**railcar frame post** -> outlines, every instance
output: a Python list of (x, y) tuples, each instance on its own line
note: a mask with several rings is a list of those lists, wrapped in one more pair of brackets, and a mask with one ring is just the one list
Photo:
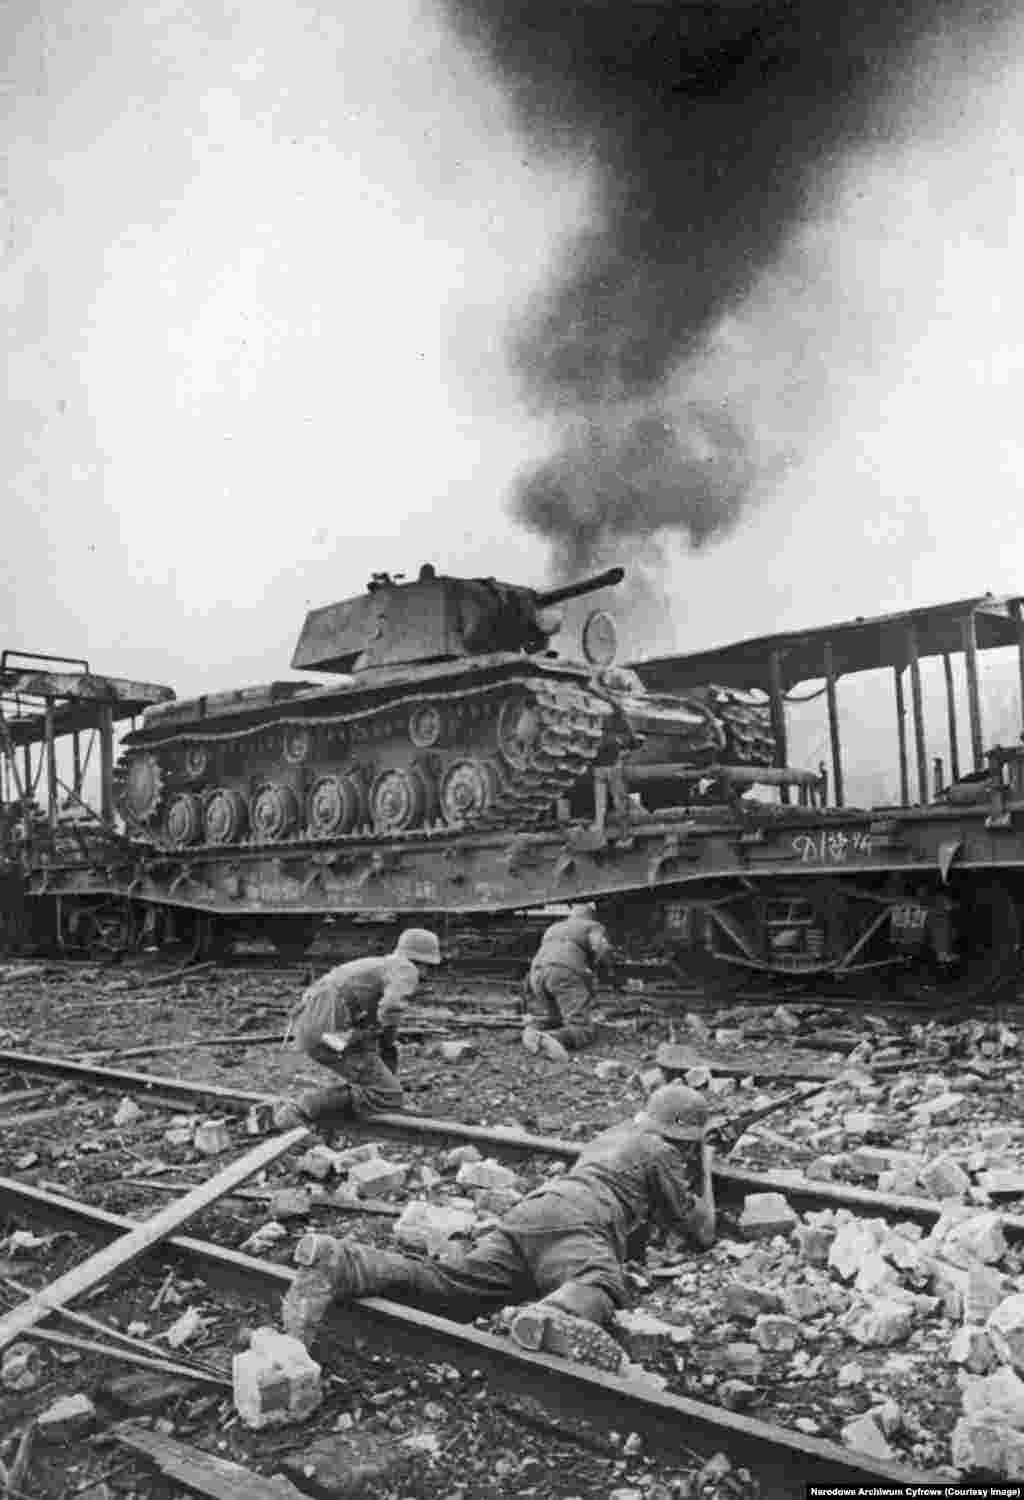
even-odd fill
[(929, 797), (929, 784), (924, 719), (921, 674), (916, 627), (910, 623), (906, 629), (906, 648), (910, 674), (918, 789), (919, 802), (922, 806), (927, 804)]
[(56, 749), (54, 723), (54, 700), (49, 696), (46, 701), (44, 724), (45, 745), (47, 812), (49, 826), (51, 833), (56, 832), (58, 812), (57, 799), (58, 795)]
[(960, 772), (955, 690), (951, 657), (947, 651), (943, 656), (943, 660), (947, 705), (947, 715), (950, 761), (950, 774), (952, 783), (959, 780)]
[(113, 713), (110, 704), (102, 704), (99, 710), (100, 765), (101, 769), (101, 800), (100, 809), (103, 822), (109, 826), (113, 825), (114, 817), (113, 769)]
[(895, 692), (898, 738), (901, 805), (905, 807), (909, 806), (909, 785), (908, 754), (906, 730), (906, 708), (901, 666), (897, 665), (893, 668)]
[(834, 656), (831, 640), (824, 643), (824, 660), (833, 775), (833, 785), (835, 805), (841, 809), (844, 805), (844, 789), (836, 685), (836, 676), (834, 666)]
[(977, 639), (975, 615), (973, 611), (961, 619), (961, 632), (965, 657), (972, 755), (974, 772), (984, 768)]
[(1022, 606), (1023, 601), (1019, 598), (1014, 598), (1010, 604), (1010, 612), (1016, 627), (1017, 639), (1018, 669), (1020, 692), (1020, 708), (1022, 729), (1024, 729), (1024, 610)]
[[(788, 762), (788, 750), (781, 652), (773, 651), (770, 660), (770, 709), (773, 735), (775, 740), (775, 763), (777, 767), (785, 767)], [(780, 801), (787, 806), (791, 801), (790, 788), (786, 785), (780, 785)]]

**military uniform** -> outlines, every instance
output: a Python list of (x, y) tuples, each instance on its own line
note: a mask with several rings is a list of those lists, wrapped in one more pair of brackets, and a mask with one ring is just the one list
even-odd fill
[(296, 1252), (302, 1270), (284, 1302), (284, 1329), (308, 1342), (334, 1298), (397, 1293), (408, 1301), (465, 1317), (540, 1295), (539, 1309), (587, 1322), (591, 1336), (605, 1339), (620, 1354), (615, 1342), (598, 1328), (626, 1298), (623, 1264), (629, 1238), (639, 1228), (653, 1223), (683, 1231), (695, 1202), (696, 1157), (645, 1128), (629, 1123), (605, 1131), (584, 1149), (571, 1172), (528, 1195), (471, 1249), (446, 1264), (320, 1235), (308, 1235)]
[[(337, 1075), (341, 1081), (337, 1087), (304, 1095), (298, 1107), (308, 1118), (315, 1119), (327, 1114), (360, 1115), (401, 1109), (404, 1095), (397, 1076), (396, 1029), (408, 1001), (419, 985), (419, 973), (415, 964), (403, 956), (392, 954), (381, 957), (366, 957), (337, 966), (306, 990), (293, 1028), (296, 1045), (305, 1054)], [(340, 1054), (324, 1043), (324, 1034), (354, 1032), (347, 1050)]]
[(604, 927), (591, 917), (573, 915), (554, 924), (545, 931), (541, 944), (531, 966), (528, 985), (529, 1023), (552, 1036), (567, 1050), (578, 1050), (592, 1042), (597, 1034), (597, 1027), (588, 1019), (596, 988), (594, 966), (612, 950)]

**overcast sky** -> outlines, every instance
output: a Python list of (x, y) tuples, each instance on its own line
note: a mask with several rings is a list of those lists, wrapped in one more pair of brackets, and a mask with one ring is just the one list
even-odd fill
[[(543, 544), (512, 526), (502, 508), (521, 465), (544, 455), (549, 435), (526, 415), (503, 352), (506, 329), (588, 211), (585, 171), (529, 158), (500, 91), (454, 44), (428, 0), (356, 4), (75, 0), (9, 0), (0, 13), (6, 183), (2, 286), (10, 342), (3, 428), (4, 547), (0, 556), (0, 643), (88, 656), (98, 670), (170, 683), (182, 693), (284, 676), (305, 609), (360, 591), (372, 569), (414, 570), (420, 562), (540, 583), (547, 563)], [(731, 638), (1024, 585), (1017, 506), (1024, 469), (1024, 225), (1017, 186), (1024, 120), (1020, 48), (967, 73), (955, 52), (933, 51), (905, 84), (913, 143), (837, 165), (813, 216), (748, 301), (718, 331), (702, 379), (749, 416), (766, 463), (757, 501), (733, 536), (697, 556), (669, 542), (673, 606), (630, 651), (702, 648)]]

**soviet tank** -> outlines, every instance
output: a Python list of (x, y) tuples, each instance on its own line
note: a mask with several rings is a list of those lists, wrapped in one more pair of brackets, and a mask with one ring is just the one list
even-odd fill
[(675, 697), (647, 693), (635, 673), (612, 665), (616, 636), (611, 618), (599, 609), (583, 628), (583, 659), (567, 659), (552, 649), (566, 601), (621, 582), (621, 567), (558, 589), (539, 591), (494, 580), (443, 576), (426, 564), (413, 582), (376, 573), (362, 595), (308, 613), (291, 662), (292, 669), (331, 675), (328, 685), (290, 680), (147, 707), (141, 728), (126, 737), (115, 777), (119, 810), (131, 834), (166, 848), (405, 836), (446, 829), (524, 828), (545, 822), (563, 797), (575, 813), (586, 809), (595, 767), (645, 761), (688, 766), (726, 762), (770, 764), (774, 750), (765, 709), (724, 688)]

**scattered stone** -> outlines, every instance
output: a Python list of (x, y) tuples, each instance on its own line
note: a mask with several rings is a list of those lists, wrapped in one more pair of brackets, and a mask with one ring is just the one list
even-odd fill
[(706, 1089), (712, 1081), (712, 1069), (706, 1065), (699, 1065), (689, 1068), (684, 1075), (684, 1082), (693, 1089)]
[(718, 1027), (714, 1033), (714, 1041), (721, 1046), (738, 1046), (742, 1044), (745, 1034), (742, 1027), (732, 1028)]
[(446, 1152), (443, 1158), (443, 1166), (449, 1169), (461, 1167), (465, 1164), (479, 1162), (483, 1159), (482, 1154), (476, 1146), (471, 1144), (466, 1144), (453, 1148)]
[(800, 1282), (784, 1289), (782, 1296), (783, 1310), (789, 1317), (801, 1321), (809, 1321), (819, 1316), (823, 1310), (824, 1305), (822, 1297), (814, 1287)]
[(207, 1120), (196, 1127), (192, 1143), (197, 1151), (206, 1156), (216, 1156), (230, 1148), (231, 1140), (227, 1121), (222, 1119)]
[(476, 1206), (482, 1212), (492, 1214), (499, 1218), (506, 1214), (522, 1200), (523, 1194), (518, 1190), (511, 1187), (478, 1191), (476, 1198)]
[(488, 1189), (511, 1188), (520, 1189), (520, 1181), (516, 1172), (490, 1158), (466, 1162), (459, 1168), (456, 1178), (457, 1185), (475, 1188)]
[(391, 1163), (377, 1156), (354, 1163), (348, 1170), (347, 1184), (362, 1197), (382, 1196), (400, 1190), (405, 1184), (409, 1169), (405, 1163)]
[(865, 1256), (861, 1263), (853, 1284), (856, 1291), (866, 1295), (891, 1290), (899, 1284), (899, 1278), (895, 1268), (873, 1247)]
[(883, 1128), (884, 1123), (881, 1118), (876, 1112), (869, 1110), (856, 1110), (846, 1112), (842, 1118), (842, 1124), (845, 1134), (849, 1136), (863, 1136), (877, 1132)]
[(829, 1253), (837, 1231), (831, 1226), (804, 1224), (796, 1226), (795, 1235), (802, 1259), (809, 1265), (823, 1267), (828, 1264)]
[(476, 1054), (478, 1049), (475, 1043), (470, 1039), (442, 1040), (438, 1048), (438, 1053), (442, 1060), (448, 1063), (458, 1063)]
[(620, 1309), (615, 1313), (613, 1321), (615, 1329), (624, 1335), (628, 1345), (630, 1354), (636, 1360), (642, 1360), (653, 1356), (668, 1345), (688, 1342), (691, 1336), (689, 1329), (677, 1324), (667, 1322), (640, 1309)]
[(985, 1326), (998, 1355), (1015, 1370), (1024, 1373), (1024, 1294), (1018, 1293), (1003, 1300), (989, 1316)]
[(96, 1419), (96, 1409), (92, 1401), (83, 1392), (58, 1399), (36, 1418), (36, 1424), (40, 1436), (49, 1441), (66, 1442), (88, 1431)]
[(405, 1247), (436, 1256), (455, 1239), (469, 1237), (477, 1223), (475, 1213), (417, 1200), (408, 1204), (393, 1225), (392, 1234)]
[(994, 1346), (988, 1334), (980, 1327), (973, 1325), (965, 1325), (955, 1332), (949, 1348), (949, 1358), (952, 1363), (961, 1365), (970, 1372), (976, 1374), (988, 1374), (998, 1362)]
[(1000, 1423), (964, 1417), (958, 1420), (953, 1430), (951, 1441), (951, 1459), (957, 1469), (969, 1472), (978, 1471), (998, 1475), (1010, 1479), (1024, 1479), (1024, 1436)]
[(298, 1161), (296, 1165), (299, 1173), (311, 1177), (320, 1182), (326, 1181), (337, 1169), (336, 1153), (323, 1144), (318, 1144), (306, 1152)]
[(333, 1152), (335, 1167), (338, 1172), (346, 1171), (354, 1165), (379, 1158), (380, 1154), (377, 1142), (365, 1142), (357, 1145)]
[(618, 1059), (602, 1059), (595, 1064), (594, 1071), (595, 1076), (602, 1082), (608, 1082), (628, 1071), (628, 1066)]
[(862, 1383), (865, 1377), (864, 1369), (857, 1363), (851, 1361), (840, 1366), (836, 1375), (836, 1383), (839, 1388), (849, 1388)]
[(125, 1127), (135, 1122), (141, 1117), (143, 1112), (137, 1103), (132, 1098), (125, 1096), (121, 1100), (112, 1120), (112, 1124), (118, 1128)]
[(805, 1178), (810, 1181), (819, 1181), (828, 1182), (834, 1180), (836, 1165), (842, 1161), (842, 1157), (837, 1155), (823, 1155), (806, 1164), (803, 1169)]
[(312, 1206), (312, 1200), (309, 1192), (301, 1188), (284, 1188), (275, 1192), (270, 1199), (269, 1210), (275, 1220), (304, 1217), (308, 1215)]
[(872, 1414), (866, 1413), (845, 1425), (842, 1430), (842, 1440), (848, 1446), (867, 1453), (876, 1458), (885, 1460), (894, 1458), (893, 1451), (883, 1435)]
[(899, 1166), (879, 1173), (877, 1186), (880, 1193), (896, 1196), (920, 1196), (918, 1181), (918, 1167)]
[(659, 1066), (640, 1071), (637, 1077), (640, 1085), (645, 1093), (649, 1094), (667, 1081), (667, 1075)]
[(206, 1322), (196, 1308), (190, 1307), (160, 1336), (173, 1348), (179, 1348), (195, 1337), (205, 1329)]
[(748, 1239), (765, 1239), (780, 1235), (788, 1235), (799, 1221), (797, 1216), (781, 1193), (768, 1193), (746, 1194), (738, 1228)]
[(844, 1280), (851, 1280), (858, 1272), (863, 1262), (868, 1256), (876, 1253), (877, 1241), (874, 1233), (866, 1220), (852, 1217), (838, 1227), (834, 1240), (828, 1254), (827, 1264)]
[(968, 1266), (972, 1261), (990, 1264), (1000, 1260), (1006, 1252), (1007, 1247), (1003, 1229), (1003, 1220), (1000, 1214), (991, 1211), (971, 1215), (956, 1223), (944, 1236), (941, 1243), (942, 1255), (956, 1265)]
[(123, 1410), (136, 1414), (148, 1414), (167, 1410), (171, 1404), (182, 1396), (190, 1394), (195, 1388), (193, 1383), (181, 1377), (168, 1377), (144, 1370), (110, 1378), (103, 1383), (102, 1390), (104, 1396)]
[(888, 1298), (879, 1298), (863, 1308), (856, 1309), (848, 1324), (848, 1330), (852, 1338), (862, 1346), (891, 1345), (908, 1337), (911, 1328), (913, 1308), (905, 1303)]
[(262, 1135), (270, 1130), (273, 1125), (273, 1105), (268, 1102), (261, 1102), (250, 1105), (246, 1118), (245, 1125), (246, 1134), (251, 1137)]
[(728, 1344), (721, 1350), (721, 1361), (724, 1367), (740, 1378), (756, 1381), (760, 1377), (764, 1364), (763, 1354), (754, 1343), (737, 1341)]
[(1006, 1286), (1005, 1279), (991, 1267), (973, 1264), (968, 1270), (962, 1298), (962, 1316), (965, 1323), (984, 1324), (999, 1306), (1005, 1296)]
[(953, 1124), (960, 1119), (963, 1109), (964, 1095), (953, 1092), (944, 1092), (936, 1096), (925, 1099), (911, 1111), (914, 1117), (923, 1117), (925, 1123), (929, 1125)]
[(800, 1324), (795, 1320), (782, 1314), (762, 1314), (757, 1317), (753, 1331), (753, 1337), (762, 1350), (789, 1352), (795, 1348), (801, 1337)]
[(794, 1423), (795, 1427), (802, 1432), (808, 1435), (818, 1435), (821, 1431), (820, 1425), (813, 1419), (805, 1417), (797, 1417)]
[(930, 1195), (940, 1199), (961, 1197), (971, 1184), (968, 1176), (951, 1156), (941, 1156), (932, 1161), (919, 1171), (918, 1180)]
[(727, 1283), (723, 1291), (722, 1298), (724, 1312), (728, 1318), (752, 1321), (762, 1313), (776, 1313), (782, 1310), (782, 1299), (775, 1289), (740, 1281)]
[(233, 1363), (233, 1382), (235, 1406), (244, 1424), (255, 1429), (306, 1419), (319, 1406), (322, 1396), (319, 1365), (310, 1356), (300, 1341), (269, 1327), (262, 1327), (252, 1334), (248, 1351), (235, 1356)]
[(997, 1168), (981, 1173), (978, 1179), (978, 1184), (990, 1197), (1019, 1196), (1024, 1197), (1024, 1170), (1012, 1168)]
[(191, 1146), (193, 1142), (194, 1131), (192, 1127), (180, 1126), (172, 1126), (165, 1131), (163, 1138), (166, 1144), (175, 1147), (184, 1147)]
[(14, 1391), (25, 1391), (35, 1387), (39, 1380), (39, 1357), (36, 1349), (28, 1344), (18, 1343), (10, 1347), (6, 1352), (0, 1365), (0, 1381), (6, 1389)]
[(997, 1420), (1019, 1431), (1024, 1430), (1024, 1383), (1010, 1366), (1003, 1365), (992, 1374), (978, 1377), (967, 1375), (961, 1376), (963, 1409), (966, 1417), (986, 1421)]

